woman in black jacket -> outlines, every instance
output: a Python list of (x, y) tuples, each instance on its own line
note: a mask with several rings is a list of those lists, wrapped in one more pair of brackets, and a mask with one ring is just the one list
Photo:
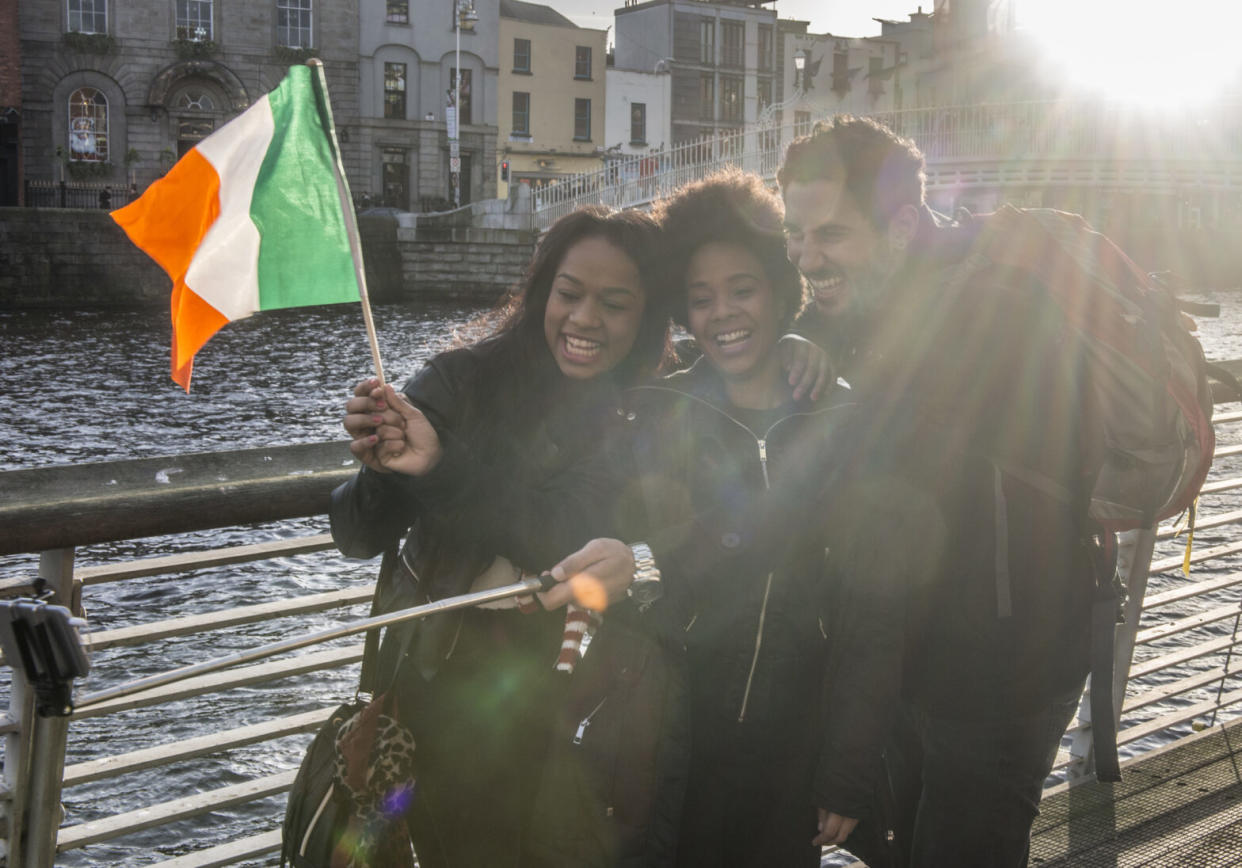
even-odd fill
[[(374, 557), (408, 532), (393, 574), (378, 592), (385, 610), (513, 582), (524, 574), (537, 574), (589, 539), (613, 531), (613, 498), (620, 481), (603, 445), (623, 419), (617, 391), (655, 372), (667, 347), (667, 313), (653, 274), (662, 249), (655, 222), (645, 214), (592, 208), (572, 213), (548, 230), (499, 330), (477, 344), (441, 354), (429, 362), (400, 392), (371, 380), (358, 385), (344, 421), (364, 470), (333, 494), (331, 512), (333, 539), (347, 556)], [(519, 865), (528, 842), (530, 811), (564, 681), (554, 669), (566, 621), (567, 583), (545, 594), (543, 604), (471, 610), (388, 631), (384, 641), (379, 683), (395, 683), (402, 717), (415, 735), (418, 779), (409, 825), (423, 867)], [(613, 600), (623, 595), (627, 581), (604, 589)]]
[[(848, 394), (841, 388), (816, 404), (795, 397), (781, 370), (776, 343), (805, 302), (803, 281), (785, 256), (780, 202), (754, 177), (733, 171), (685, 188), (657, 210), (666, 231), (674, 319), (690, 331), (704, 356), (691, 368), (628, 392), (633, 469), (623, 500), (625, 514), (637, 517), (625, 532), (648, 545), (666, 593), (642, 615), (650, 629), (685, 646), (691, 727), (684, 806), (677, 827), (677, 865), (817, 866), (822, 825), (812, 788), (820, 755), (819, 699), (828, 662), (829, 594), (823, 582), (825, 543), (821, 516), (846, 452), (839, 447), (849, 415)], [(562, 572), (588, 571), (600, 578), (635, 570), (630, 550), (617, 540), (596, 540), (558, 566)]]

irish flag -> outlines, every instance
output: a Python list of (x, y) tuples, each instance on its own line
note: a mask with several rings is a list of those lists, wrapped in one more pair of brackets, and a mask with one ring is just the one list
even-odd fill
[(188, 392), (195, 353), (225, 324), (258, 311), (360, 300), (360, 292), (345, 222), (354, 216), (341, 207), (349, 198), (336, 147), (322, 67), (316, 66), (294, 66), (279, 86), (186, 154), (138, 200), (111, 215), (133, 241), (166, 271), (172, 280), (172, 378)]

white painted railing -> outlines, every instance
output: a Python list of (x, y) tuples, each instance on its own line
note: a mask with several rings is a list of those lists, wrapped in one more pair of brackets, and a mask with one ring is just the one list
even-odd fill
[[(154, 840), (171, 856), (162, 867), (222, 865), (268, 857), (278, 849), (281, 806), (308, 735), (352, 690), (362, 646), (352, 642), (211, 675), (82, 708), (68, 719), (41, 719), (33, 714), (30, 688), (17, 677), (9, 689), (10, 712), (0, 725), (5, 738), (4, 786), (0, 798), (7, 822), (7, 865), (43, 868), (54, 864), (115, 864), (112, 856), (92, 856), (115, 841)], [(1182, 559), (1171, 528), (1135, 541), (1137, 554), (1130, 579), (1135, 598), (1117, 644), (1136, 647), (1128, 683), (1119, 665), (1125, 699), (1119, 740), (1127, 752), (1179, 737), (1200, 726), (1242, 713), (1242, 646), (1239, 642), (1242, 543), (1235, 528), (1242, 523), (1240, 445), (1232, 445), (1242, 413), (1234, 410), (1216, 418), (1222, 444), (1202, 500), (1192, 578), (1157, 579), (1180, 569)], [(96, 673), (115, 683), (134, 674), (124, 667), (147, 661), (157, 669), (171, 642), (200, 641), (205, 635), (232, 652), (247, 627), (295, 616), (294, 631), (322, 626), (324, 613), (359, 616), (373, 589), (366, 581), (304, 595), (215, 609), (199, 605), (182, 586), (181, 576), (212, 569), (225, 581), (241, 581), (249, 563), (270, 558), (284, 559), (288, 569), (313, 575), (341, 566), (326, 534), (292, 536), (279, 525), (264, 525), (273, 540), (172, 555), (102, 558), (96, 549), (89, 565), (78, 564), (73, 545), (43, 552), (38, 570), (62, 597), (87, 614), (98, 604), (92, 592), (105, 583), (130, 583), (136, 593), (161, 595), (145, 609), (152, 619), (88, 632)], [(136, 714), (155, 715), (167, 736), (123, 752), (80, 732), (95, 718)], [(138, 795), (95, 806), (90, 818), (60, 825), (59, 802), (81, 806), (77, 791), (103, 785)], [(337, 459), (293, 477), (263, 480), (265, 486), (307, 485), (321, 492), (349, 473)], [(1090, 725), (1082, 721), (1072, 728), (1057, 766), (1059, 775), (1084, 773)], [(212, 733), (178, 719), (185, 704), (203, 697), (228, 712)], [(161, 800), (141, 798), (153, 784), (167, 781), (171, 768), (204, 778), (202, 785)], [(244, 835), (191, 853), (183, 842), (219, 841), (220, 812), (247, 810)], [(219, 522), (218, 537), (251, 535), (254, 531), (229, 525), (226, 511), (208, 506), (206, 523)], [(20, 582), (7, 582), (0, 592), (11, 597), (28, 589)], [(219, 498), (253, 500), (253, 494), (221, 489)], [(1149, 572), (1154, 576), (1145, 599), (1139, 589)], [(354, 573), (370, 576), (375, 565), (362, 563)], [(189, 616), (166, 616), (182, 608), (200, 610)], [(289, 699), (295, 689), (303, 698), (296, 711)], [(1231, 542), (1211, 538), (1233, 527)], [(212, 457), (227, 465), (228, 453)], [(1148, 570), (1152, 544), (1157, 553)]]
[[(1238, 106), (1222, 105), (1164, 113), (1146, 112), (1131, 105), (1077, 102), (1030, 102), (1010, 104), (912, 109), (871, 115), (899, 134), (913, 139), (927, 158), (929, 188), (988, 185), (1107, 185), (1167, 189), (1191, 186), (1242, 190), (1242, 116)], [(733, 165), (773, 180), (787, 144), (827, 116), (814, 116), (800, 123), (782, 123), (697, 139), (653, 154), (612, 159), (604, 169), (568, 177), (535, 193), (536, 224), (542, 229), (578, 206), (597, 203), (619, 208), (640, 207), (720, 168)]]

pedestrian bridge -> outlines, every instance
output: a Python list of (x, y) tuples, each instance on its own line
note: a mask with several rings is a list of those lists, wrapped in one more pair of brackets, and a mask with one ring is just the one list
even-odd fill
[[(1221, 208), (1242, 211), (1242, 118), (1236, 105), (1221, 105), (1156, 113), (1123, 104), (1061, 101), (915, 109), (873, 114), (874, 118), (915, 141), (927, 158), (927, 196), (934, 206), (951, 211), (962, 197), (974, 203), (982, 192), (1030, 201), (1030, 193), (1051, 188), (1202, 197), (1219, 214)], [(808, 133), (820, 115), (798, 121), (753, 127), (736, 133), (695, 140), (657, 153), (609, 160), (604, 169), (572, 176), (535, 194), (536, 223), (541, 229), (580, 205), (599, 203), (621, 208), (640, 207), (718, 169), (734, 165), (774, 181), (785, 147), (797, 136)]]

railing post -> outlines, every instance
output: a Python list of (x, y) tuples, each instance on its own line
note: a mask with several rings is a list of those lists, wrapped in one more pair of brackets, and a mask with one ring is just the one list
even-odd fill
[[(6, 864), (15, 868), (52, 868), (55, 858), (57, 833), (62, 816), (60, 800), (68, 725), (68, 718), (35, 715), (33, 688), (27, 683), (21, 669), (12, 667), (11, 715), (19, 728), (7, 736), (4, 775), (9, 794), (7, 809), (8, 854)], [(55, 593), (55, 604), (68, 606), (75, 615), (81, 614), (79, 590), (73, 579), (74, 550), (70, 548), (42, 552), (40, 558), (39, 574)]]
[[(1114, 669), (1112, 682), (1114, 723), (1119, 727), (1134, 647), (1139, 625), (1157, 532), (1155, 527), (1148, 529), (1127, 531), (1118, 535), (1118, 572), (1125, 584), (1124, 622), (1117, 625), (1114, 634)], [(1094, 775), (1094, 751), (1090, 726), (1077, 731), (1069, 750), (1074, 759), (1067, 769), (1067, 776), (1072, 780)], [(1085, 724), (1090, 722), (1090, 695), (1095, 686), (1089, 682), (1081, 701), (1078, 716), (1079, 721)]]

